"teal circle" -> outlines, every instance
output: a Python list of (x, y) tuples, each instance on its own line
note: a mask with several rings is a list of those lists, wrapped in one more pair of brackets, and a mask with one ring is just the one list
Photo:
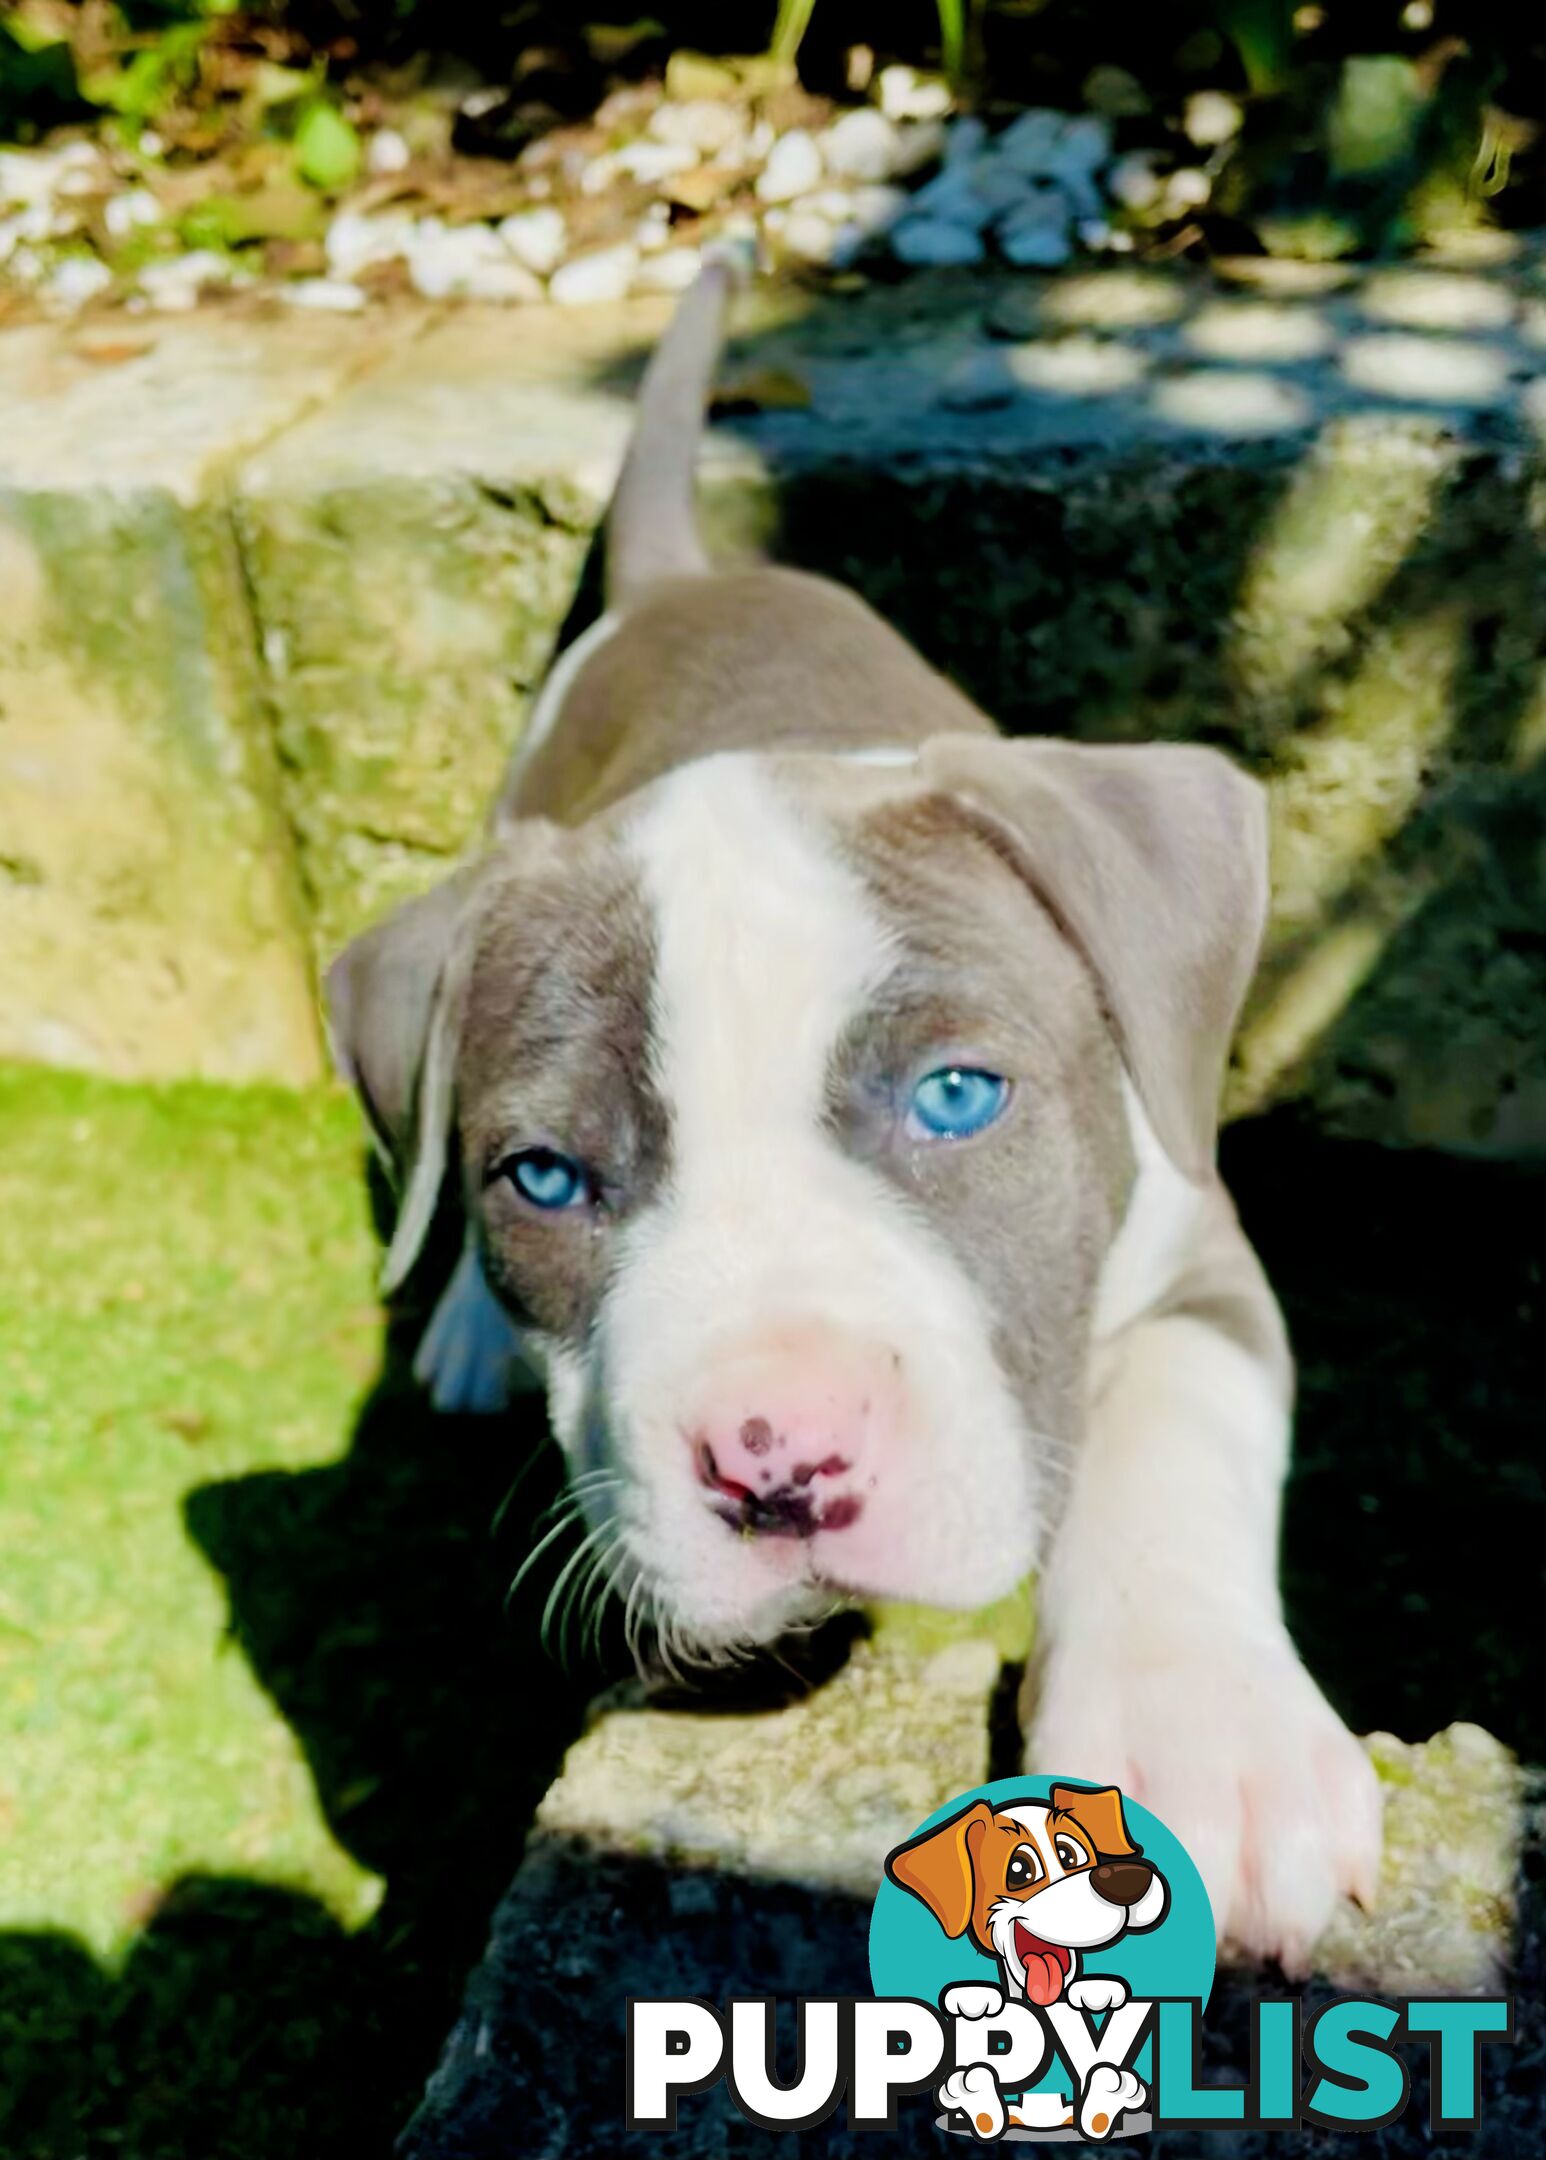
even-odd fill
[[(1170, 1905), (1163, 1920), (1150, 1931), (1123, 1936), (1113, 1943), (1081, 1954), (1080, 1973), (1119, 1975), (1134, 1998), (1194, 1997), (1202, 2010), (1211, 1994), (1216, 1962), (1216, 1929), (1203, 1878), (1179, 1841), (1158, 1817), (1124, 1794), (1121, 1803), (1131, 1837), (1170, 1885)], [(997, 1981), (999, 1965), (965, 1937), (948, 1939), (924, 1903), (885, 1877), (875, 1900), (869, 1938), (870, 1981), (876, 1998), (907, 1996), (937, 2005), (944, 1989), (954, 1984)], [(929, 1815), (914, 1835), (937, 1826), (981, 1799), (996, 1807), (1015, 1803), (1047, 1804), (1053, 1784), (1089, 1788), (1089, 1780), (1029, 1775), (993, 1781), (961, 1794)], [(1035, 2089), (1052, 2089), (1060, 2076), (1054, 2063)], [(1135, 2067), (1147, 2076), (1151, 2043), (1146, 2042)]]

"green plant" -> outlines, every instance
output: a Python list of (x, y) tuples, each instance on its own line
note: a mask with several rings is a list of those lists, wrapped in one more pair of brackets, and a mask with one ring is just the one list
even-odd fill
[(116, 114), (128, 127), (139, 128), (154, 120), (180, 92), (189, 89), (197, 79), (200, 51), (207, 35), (207, 25), (200, 20), (173, 24), (136, 52), (125, 66), (95, 74), (82, 86), (91, 103)]
[[(943, 71), (951, 81), (959, 81), (965, 72), (970, 33), (979, 0), (936, 0)], [(815, 0), (779, 0), (770, 45), (773, 58), (791, 63), (797, 55), (815, 9)]]
[(321, 94), (308, 100), (298, 115), (294, 139), (296, 170), (309, 185), (324, 192), (335, 192), (347, 186), (358, 175), (363, 157), (359, 135), (350, 120)]
[(0, 21), (0, 142), (28, 137), (76, 116), (83, 104), (71, 47), (63, 40), (32, 36), (23, 17), (11, 23)]
[(795, 59), (808, 27), (814, 8), (815, 0), (778, 0), (777, 13), (769, 49), (773, 58), (782, 62), (791, 62)]

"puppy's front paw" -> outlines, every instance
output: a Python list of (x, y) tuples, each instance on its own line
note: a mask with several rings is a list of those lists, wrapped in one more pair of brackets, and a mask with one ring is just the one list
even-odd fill
[(1302, 1974), (1340, 1896), (1373, 1903), (1380, 1859), (1380, 1795), (1366, 1752), (1337, 1719), (1300, 1662), (1285, 1633), (1244, 1643), (1194, 1643), (1176, 1650), (1134, 1641), (1093, 1656), (1053, 1655), (1028, 1741), (1027, 1768), (1116, 1784), (1159, 1816), (1182, 1841), (1204, 1878), (1221, 1938), (1256, 1956), (1277, 1958), (1289, 1972)]
[(1091, 2070), (1080, 2104), (1079, 2127), (1084, 2137), (1099, 2140), (1108, 2139), (1117, 2128), (1122, 2114), (1141, 2107), (1147, 2098), (1146, 2086), (1132, 2071), (1098, 2062)]
[(942, 2110), (962, 2113), (974, 2135), (985, 2142), (1003, 2135), (1007, 2122), (1004, 2100), (991, 2068), (985, 2064), (975, 2064), (952, 2072), (937, 2090), (936, 2099)]
[(946, 2015), (972, 2020), (976, 2020), (998, 2016), (1004, 2008), (1004, 1998), (1000, 1989), (991, 1984), (954, 1984), (941, 1995), (941, 2006)]
[(1075, 1980), (1065, 1989), (1065, 1998), (1074, 2008), (1087, 2013), (1103, 2013), (1119, 2007), (1129, 1999), (1129, 1991), (1125, 1983), (1116, 1975), (1090, 1975)]

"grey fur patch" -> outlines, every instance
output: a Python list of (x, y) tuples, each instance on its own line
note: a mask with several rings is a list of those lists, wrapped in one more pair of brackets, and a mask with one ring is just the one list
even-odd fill
[[(482, 909), (455, 1072), (466, 1206), (478, 1225), (487, 1280), (518, 1320), (577, 1348), (585, 1342), (607, 1278), (614, 1231), (657, 1193), (669, 1165), (669, 1117), (651, 1078), (650, 1027), (653, 933), (632, 869), (614, 832), (599, 824), (565, 836), (536, 871), (510, 870)], [(581, 1161), (596, 1180), (596, 1204), (546, 1214), (523, 1201), (498, 1166), (518, 1148), (547, 1146)]]

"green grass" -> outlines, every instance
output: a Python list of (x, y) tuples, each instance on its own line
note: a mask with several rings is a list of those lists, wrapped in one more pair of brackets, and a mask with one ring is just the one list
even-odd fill
[[(73, 1076), (0, 1071), (0, 1960), (0, 2156), (248, 2156), (384, 2149), (413, 2103), (582, 1692), (529, 1650), (531, 1614), (502, 1623), (501, 1603), (525, 1530), (493, 1539), (490, 1520), (534, 1436), (506, 1425), (430, 1426), (384, 1350), (370, 1213), (355, 1114), (342, 1097), (182, 1086), (131, 1090)], [(533, 1477), (535, 1507), (552, 1492), (552, 1477)]]
[[(64, 1927), (109, 1961), (124, 1952), (169, 1881), (189, 1871), (244, 1874), (309, 1890), (347, 1924), (367, 1917), (381, 1886), (331, 1838), (295, 1737), (229, 1639), (222, 1583), (187, 1535), (183, 1503), (210, 1481), (256, 1470), (295, 1470), (338, 1460), (375, 1368), (381, 1321), (371, 1293), (372, 1246), (347, 1105), (262, 1095), (246, 1101), (185, 1087), (150, 1096), (113, 1092), (75, 1078), (0, 1077), (0, 1402), (6, 1441), (0, 1484), (0, 1804), (0, 1915), (8, 1925)], [(97, 1770), (114, 1781), (109, 1820)]]

